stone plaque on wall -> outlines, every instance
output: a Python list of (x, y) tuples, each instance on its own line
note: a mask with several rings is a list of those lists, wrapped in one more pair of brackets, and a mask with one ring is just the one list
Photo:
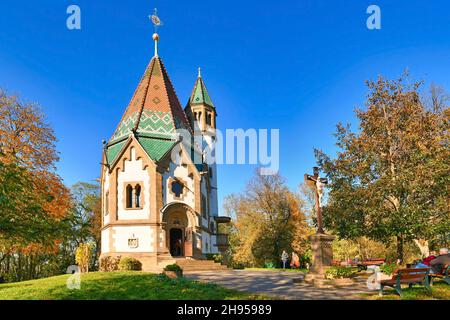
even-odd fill
[(129, 248), (137, 248), (139, 244), (138, 238), (131, 238), (129, 239), (128, 240), (128, 244)]

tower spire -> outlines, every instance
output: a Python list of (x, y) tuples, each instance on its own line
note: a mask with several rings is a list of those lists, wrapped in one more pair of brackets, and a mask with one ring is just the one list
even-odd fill
[(198, 67), (198, 78), (201, 78), (201, 67)]
[(153, 15), (150, 15), (149, 18), (152, 22), (154, 26), (154, 32), (152, 37), (154, 41), (154, 57), (158, 57), (158, 46), (159, 36), (157, 32), (158, 28), (163, 25), (162, 21), (160, 19), (157, 14), (157, 10), (155, 7)]

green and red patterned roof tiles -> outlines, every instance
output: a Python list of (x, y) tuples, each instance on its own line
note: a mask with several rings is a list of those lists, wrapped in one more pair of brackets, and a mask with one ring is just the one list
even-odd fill
[(124, 140), (131, 134), (135, 134), (139, 142), (153, 160), (157, 161), (175, 144), (174, 137), (177, 129), (185, 129), (192, 132), (188, 119), (181, 106), (172, 84), (162, 61), (159, 57), (153, 57), (146, 69), (132, 98), (131, 99), (117, 128), (106, 147), (106, 156), (109, 164), (113, 163), (125, 144)]
[(199, 75), (196, 82), (190, 98), (189, 101), (190, 104), (205, 104), (210, 106), (214, 108), (213, 102), (212, 101), (209, 95), (203, 80)]

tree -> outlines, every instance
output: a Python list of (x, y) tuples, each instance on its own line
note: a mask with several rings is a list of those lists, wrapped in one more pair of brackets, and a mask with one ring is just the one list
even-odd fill
[[(43, 114), (35, 104), (20, 102), (16, 96), (7, 96), (4, 91), (0, 89), (0, 177), (3, 181), (0, 191), (2, 215), (0, 227), (0, 238), (11, 237), (14, 233), (16, 238), (21, 237), (22, 242), (49, 242), (48, 232), (44, 232), (42, 228), (47, 227), (47, 231), (52, 230), (52, 222), (56, 223), (65, 216), (70, 205), (70, 194), (60, 178), (55, 172), (55, 168), (58, 157), (55, 145), (56, 139), (51, 128), (46, 122)], [(28, 224), (28, 228), (23, 227)]]
[[(70, 218), (69, 219), (72, 230), (71, 230), (73, 245), (77, 246), (83, 243), (90, 242), (95, 244), (93, 248), (95, 256), (98, 258), (100, 251), (101, 208), (100, 187), (98, 183), (93, 183), (79, 182), (72, 186), (72, 191), (73, 205), (69, 214)], [(91, 259), (94, 264), (99, 259)], [(92, 264), (91, 269), (95, 266)]]
[(246, 191), (240, 195), (232, 195), (226, 198), (224, 207), (227, 212), (234, 217), (231, 239), (233, 261), (250, 265), (262, 266), (266, 262), (279, 263), (282, 250), (295, 251), (301, 254), (308, 248), (307, 242), (308, 228), (305, 217), (301, 209), (301, 202), (298, 196), (290, 191), (286, 186), (282, 178), (278, 175), (264, 176), (257, 173), (247, 186)]
[(89, 267), (91, 263), (92, 259), (93, 251), (93, 245), (90, 243), (82, 243), (77, 247), (76, 252), (75, 258), (76, 262), (80, 268), (82, 273), (83, 272), (89, 272)]
[(69, 191), (55, 171), (56, 163), (58, 157), (55, 145), (56, 139), (51, 128), (47, 123), (43, 114), (37, 105), (30, 103), (24, 103), (14, 96), (8, 96), (4, 91), (0, 89), (0, 276), (12, 281), (17, 281), (34, 278), (41, 274), (48, 264), (43, 265), (43, 261), (48, 261), (48, 255), (55, 254), (64, 235), (64, 220), (71, 204)]
[(405, 75), (396, 80), (387, 80), (381, 77), (376, 81), (368, 81), (369, 93), (365, 109), (355, 110), (359, 121), (359, 130), (353, 133), (348, 125), (337, 124), (337, 145), (340, 149), (336, 158), (332, 159), (320, 150), (315, 151), (318, 162), (330, 181), (329, 200), (323, 211), (325, 226), (333, 230), (342, 238), (353, 239), (362, 236), (385, 242), (391, 241), (392, 237), (396, 238), (398, 259), (403, 260), (403, 248), (405, 241), (416, 239), (432, 239), (449, 231), (450, 216), (448, 204), (450, 175), (449, 122), (449, 107), (426, 108), (420, 100), (419, 92), (420, 82), (407, 84)]

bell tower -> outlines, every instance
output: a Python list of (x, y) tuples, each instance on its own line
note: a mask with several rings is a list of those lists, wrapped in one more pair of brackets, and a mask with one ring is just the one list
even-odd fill
[[(217, 116), (216, 109), (209, 95), (202, 77), (200, 68), (198, 68), (198, 76), (194, 86), (193, 90), (186, 107), (185, 112), (189, 120), (196, 136), (202, 135), (202, 151), (208, 149), (208, 151), (215, 154), (216, 136), (216, 118)], [(209, 182), (209, 201), (208, 205), (211, 216), (216, 218), (218, 214), (217, 175), (216, 162), (202, 165)]]
[(215, 108), (209, 95), (203, 80), (201, 76), (201, 70), (202, 69), (198, 68), (198, 76), (194, 88), (190, 97), (185, 111), (191, 122), (192, 128), (197, 131), (199, 130), (203, 133), (210, 131), (214, 132), (216, 128), (216, 116), (217, 116)]

